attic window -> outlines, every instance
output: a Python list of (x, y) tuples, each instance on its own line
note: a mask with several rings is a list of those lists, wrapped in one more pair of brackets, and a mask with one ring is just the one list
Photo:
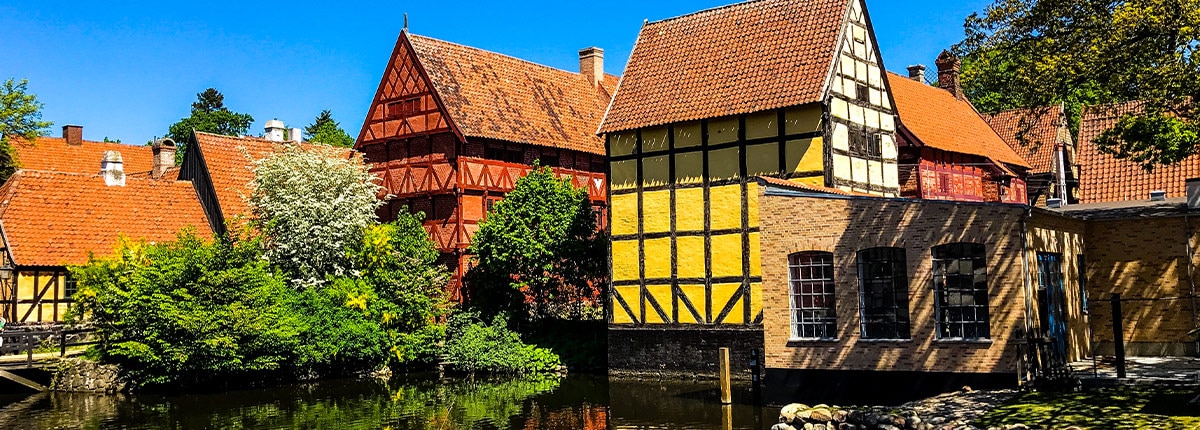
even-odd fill
[(861, 102), (869, 102), (870, 98), (869, 87), (866, 85), (860, 83), (856, 83), (856, 99)]
[(415, 97), (400, 101), (392, 102), (387, 104), (387, 117), (390, 119), (394, 119), (407, 117), (415, 115), (421, 111), (421, 97)]

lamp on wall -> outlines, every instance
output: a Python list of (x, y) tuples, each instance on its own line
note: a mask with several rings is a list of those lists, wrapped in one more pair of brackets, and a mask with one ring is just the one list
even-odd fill
[(11, 279), (13, 274), (14, 270), (11, 266), (6, 264), (6, 265), (0, 267), (0, 280), (7, 281)]

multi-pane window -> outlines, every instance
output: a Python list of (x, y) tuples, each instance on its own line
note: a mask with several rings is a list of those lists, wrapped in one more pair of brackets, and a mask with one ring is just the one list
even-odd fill
[(836, 337), (836, 323), (834, 285), (833, 254), (826, 252), (802, 252), (789, 255), (790, 306), (792, 326), (791, 337), (795, 339), (832, 339)]
[(882, 154), (882, 136), (878, 133), (874, 133), (864, 127), (858, 126), (850, 126), (849, 142), (851, 154), (858, 157), (877, 159), (881, 158)]
[(386, 114), (389, 119), (394, 119), (408, 117), (416, 114), (421, 111), (421, 97), (416, 97), (399, 101), (388, 103), (386, 107)]
[(904, 249), (883, 247), (863, 250), (858, 252), (858, 265), (860, 296), (861, 337), (865, 339), (910, 339), (910, 328), (908, 294), (908, 280), (906, 264), (906, 253)]
[(1081, 309), (1086, 314), (1089, 310), (1087, 286), (1086, 259), (1085, 254), (1077, 254), (1077, 275), (1078, 288), (1081, 304)]
[(941, 339), (986, 339), (990, 337), (986, 260), (984, 245), (971, 243), (955, 243), (934, 247), (932, 251), (933, 261), (933, 277), (936, 301), (937, 337)]
[(63, 275), (65, 278), (63, 296), (64, 299), (71, 299), (77, 293), (78, 287), (77, 281), (69, 272)]

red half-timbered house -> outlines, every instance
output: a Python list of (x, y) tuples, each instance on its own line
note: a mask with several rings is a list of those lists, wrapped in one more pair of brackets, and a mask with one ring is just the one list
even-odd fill
[(901, 195), (905, 197), (940, 200), (1015, 203), (1028, 204), (1025, 177), (1031, 165), (1006, 143), (965, 98), (958, 81), (959, 62), (952, 54), (944, 53), (938, 58), (939, 78), (937, 87), (924, 84), (919, 65), (910, 79), (888, 72), (887, 79), (893, 93), (900, 124), (898, 131)]
[(455, 269), (450, 294), (458, 300), (458, 285), (467, 267), (470, 239), (492, 205), (511, 190), (517, 179), (528, 173), (536, 161), (587, 189), (594, 205), (605, 213), (607, 194), (603, 140), (595, 135), (619, 78), (603, 73), (603, 51), (595, 47), (580, 51), (580, 72), (569, 72), (492, 52), (412, 34), (405, 30), (400, 34), (358, 138), (356, 148), (363, 152), (389, 193), (379, 218), (390, 221), (403, 208), (426, 213), (425, 227), (443, 254), (443, 263)]

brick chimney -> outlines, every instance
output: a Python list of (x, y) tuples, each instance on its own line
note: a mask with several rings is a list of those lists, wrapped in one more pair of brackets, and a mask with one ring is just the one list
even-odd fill
[(151, 174), (152, 179), (161, 179), (168, 170), (175, 165), (175, 155), (177, 151), (177, 147), (174, 141), (168, 138), (164, 138), (155, 141), (152, 145), (153, 163)]
[(599, 84), (604, 78), (604, 50), (597, 47), (590, 47), (579, 51), (580, 73), (590, 80), (594, 86)]
[(925, 83), (925, 79), (924, 79), (927, 68), (926, 66), (920, 64), (908, 66), (907, 69), (909, 74), (909, 78), (921, 83)]
[(123, 169), (123, 158), (119, 151), (111, 150), (105, 152), (101, 164), (101, 174), (104, 178), (105, 182), (107, 186), (125, 186), (126, 181), (125, 173)]
[(956, 98), (960, 100), (965, 100), (965, 96), (963, 92), (959, 78), (959, 74), (961, 66), (961, 62), (956, 55), (945, 49), (938, 57), (935, 62), (938, 69), (938, 83), (939, 87), (948, 91)]
[(62, 128), (62, 137), (68, 145), (82, 145), (83, 138), (82, 137), (82, 126), (76, 125), (64, 125)]

